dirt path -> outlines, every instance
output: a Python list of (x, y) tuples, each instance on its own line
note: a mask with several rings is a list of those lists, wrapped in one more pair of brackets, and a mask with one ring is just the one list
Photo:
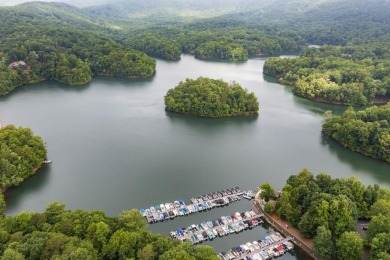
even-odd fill
[(253, 204), (256, 209), (259, 213), (264, 214), (264, 218), (268, 223), (270, 225), (278, 231), (283, 235), (292, 237), (292, 242), (298, 246), (303, 250), (311, 257), (315, 259), (319, 259), (313, 254), (312, 247), (313, 249), (313, 243), (312, 239), (308, 239), (303, 237), (298, 229), (293, 227), (290, 227), (287, 221), (283, 221), (275, 214), (271, 216), (264, 212), (263, 208), (262, 201), (258, 199), (253, 200)]
[(281, 220), (276, 214), (272, 214), (274, 215), (271, 215), (272, 219), (276, 222), (282, 227), (290, 233), (295, 237), (299, 238), (305, 245), (312, 249), (313, 247), (313, 240), (304, 237), (297, 228), (293, 227), (290, 226), (287, 221), (283, 220)]

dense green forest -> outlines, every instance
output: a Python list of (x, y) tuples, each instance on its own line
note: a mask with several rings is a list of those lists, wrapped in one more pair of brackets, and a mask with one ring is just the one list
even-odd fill
[[(1, 30), (20, 31), (29, 30), (26, 26), (45, 26), (77, 29), (115, 40), (119, 43), (146, 53), (154, 57), (171, 60), (178, 60), (181, 53), (191, 53), (202, 59), (221, 59), (235, 61), (245, 61), (249, 56), (266, 55), (279, 55), (283, 53), (297, 53), (306, 43), (346, 45), (350, 44), (359, 45), (372, 42), (386, 42), (389, 38), (388, 30), (390, 22), (387, 14), (390, 10), (385, 0), (374, 0), (374, 4), (360, 0), (356, 0), (352, 7), (340, 0), (334, 1), (290, 1), (282, 3), (278, 0), (246, 1), (160, 1), (148, 0), (141, 3), (137, 1), (116, 1), (100, 6), (95, 6), (82, 9), (59, 3), (28, 3), (13, 7), (0, 7)], [(84, 71), (84, 75), (89, 73)]]
[(327, 112), (322, 128), (323, 133), (352, 150), (374, 158), (390, 162), (390, 102), (386, 105), (382, 107), (372, 106), (360, 111), (356, 111), (352, 108), (347, 109), (341, 116), (331, 116), (330, 111)]
[(101, 211), (67, 210), (64, 205), (57, 202), (51, 202), (43, 213), (31, 212), (22, 212), (14, 216), (0, 217), (0, 251), (1, 259), (11, 259), (15, 260), (24, 259), (105, 259), (178, 260), (184, 259), (193, 260), (197, 259), (214, 260), (218, 259), (214, 250), (208, 246), (192, 246), (188, 243), (184, 243), (158, 234), (154, 234), (148, 231), (145, 218), (136, 210), (125, 211), (118, 217), (108, 217)]
[(264, 73), (279, 78), (279, 81), (284, 84), (292, 85), (294, 94), (310, 99), (322, 102), (358, 106), (366, 105), (374, 103), (384, 103), (390, 100), (390, 44), (380, 45), (373, 43), (368, 45), (339, 47), (333, 46), (325, 46), (319, 49), (313, 48), (307, 48), (298, 59), (289, 59), (275, 58), (267, 60), (264, 66)]
[(373, 0), (369, 1), (361, 0), (348, 1), (342, 0), (292, 0), (288, 1), (282, 0), (216, 0), (212, 1), (200, 0), (189, 0), (185, 1), (173, 0), (145, 0), (141, 2), (134, 0), (109, 0), (106, 5), (93, 6), (85, 9), (88, 13), (116, 20), (124, 25), (125, 21), (145, 27), (162, 26), (170, 27), (185, 23), (202, 24), (210, 28), (225, 28), (239, 25), (246, 28), (257, 29), (261, 28), (264, 32), (268, 32), (272, 35), (271, 31), (276, 29), (282, 31), (299, 32), (308, 42), (316, 44), (323, 44), (344, 45), (349, 42), (354, 41), (378, 40), (385, 41), (389, 39), (389, 31), (390, 19), (388, 15), (390, 8), (387, 0)]
[[(264, 55), (279, 55), (283, 53), (297, 53), (306, 43), (339, 45), (343, 46), (354, 45), (358, 46), (374, 42), (379, 44), (386, 43), (390, 40), (389, 34), (390, 20), (388, 15), (390, 8), (386, 0), (374, 0), (369, 2), (361, 0), (357, 0), (350, 4), (343, 0), (329, 1), (287, 1), (282, 2), (278, 0), (244, 1), (159, 1), (158, 6), (154, 0), (148, 0), (141, 3), (134, 1), (121, 1), (103, 6), (90, 7), (85, 10), (92, 14), (111, 18), (118, 22), (121, 28), (128, 28), (127, 23), (136, 24), (139, 29), (130, 34), (123, 33), (119, 38), (124, 39), (128, 42), (139, 39), (138, 35), (142, 35), (146, 29), (155, 36), (142, 45), (136, 44), (138, 49), (158, 58), (165, 58), (171, 55), (160, 55), (165, 52), (170, 53), (174, 46), (181, 46), (182, 52), (194, 54), (203, 59), (245, 60), (246, 52), (249, 56)], [(149, 24), (145, 26), (145, 19)], [(167, 38), (171, 41), (168, 45)]]
[(167, 109), (175, 112), (204, 117), (226, 117), (250, 115), (257, 115), (259, 108), (259, 104), (255, 95), (242, 88), (238, 83), (234, 82), (229, 84), (221, 80), (200, 77), (197, 79), (187, 79), (168, 91), (165, 97), (165, 104)]
[(224, 28), (204, 26), (201, 24), (191, 25), (181, 28), (177, 27), (173, 29), (152, 29), (148, 33), (140, 32), (135, 32), (134, 36), (129, 36), (125, 41), (126, 45), (130, 47), (144, 52), (154, 57), (172, 60), (179, 60), (181, 53), (193, 54), (200, 59), (216, 59), (234, 61), (245, 61), (251, 56), (279, 55), (283, 53), (296, 53), (304, 43), (304, 39), (297, 34), (277, 32), (271, 35), (265, 34), (262, 30), (256, 29), (249, 29), (239, 26)]
[(24, 16), (23, 10), (15, 13), (13, 9), (0, 9), (0, 33), (4, 36), (0, 37), (0, 95), (5, 95), (21, 85), (38, 82), (44, 80), (54, 80), (69, 85), (80, 85), (90, 82), (93, 75), (111, 76), (128, 78), (137, 77), (151, 77), (155, 71), (155, 61), (143, 53), (123, 46), (105, 37), (100, 36), (86, 30), (74, 29), (67, 27), (55, 29), (55, 23), (48, 18), (46, 21), (48, 25), (31, 25), (28, 21), (34, 17)]
[[(314, 250), (321, 259), (362, 259), (362, 244), (371, 247), (371, 259), (388, 259), (390, 255), (389, 245), (390, 231), (390, 190), (379, 185), (365, 186), (359, 179), (352, 177), (345, 179), (332, 177), (324, 172), (314, 176), (309, 170), (305, 169), (296, 175), (290, 176), (282, 190), (281, 197), (275, 200), (270, 199), (266, 204), (267, 212), (275, 212), (280, 218), (285, 219), (293, 226), (298, 228), (304, 236), (314, 238)], [(356, 232), (356, 228), (363, 228), (356, 223), (358, 218), (370, 218), (370, 223), (363, 241)]]
[(130, 47), (143, 52), (154, 57), (163, 59), (168, 60), (179, 60), (182, 52), (181, 49), (181, 45), (177, 42), (170, 39), (164, 36), (160, 36), (150, 33), (141, 33), (133, 37), (125, 40), (126, 45)]

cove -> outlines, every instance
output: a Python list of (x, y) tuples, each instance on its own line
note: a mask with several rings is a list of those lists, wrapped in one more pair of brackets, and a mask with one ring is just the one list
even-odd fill
[[(122, 80), (111, 78), (97, 78), (86, 86), (69, 88), (53, 82), (48, 82), (22, 87), (8, 96), (0, 98), (0, 119), (3, 123), (29, 127), (46, 141), (49, 159), (54, 162), (44, 167), (37, 175), (7, 193), (7, 215), (29, 210), (42, 211), (50, 201), (56, 200), (65, 203), (70, 209), (102, 210), (111, 215), (118, 215), (122, 210), (147, 207), (181, 198), (188, 202), (191, 197), (214, 191), (237, 186), (243, 189), (252, 189), (267, 181), (280, 190), (288, 177), (306, 167), (314, 173), (326, 172), (335, 177), (357, 176), (367, 185), (376, 183), (390, 187), (389, 165), (350, 151), (321, 136), (322, 113), (330, 108), (335, 114), (343, 112), (345, 107), (320, 104), (293, 96), (290, 88), (278, 84), (272, 79), (263, 76), (262, 69), (265, 58), (251, 59), (244, 63), (204, 62), (184, 54), (179, 62), (157, 61), (157, 74), (150, 80)], [(260, 104), (259, 117), (208, 119), (185, 116), (165, 111), (163, 98), (168, 90), (187, 78), (197, 78), (201, 76), (238, 82), (258, 97)], [(238, 210), (247, 210), (250, 204), (243, 201), (238, 204), (194, 216), (151, 226), (151, 230), (165, 234), (178, 227), (216, 218)], [(228, 249), (241, 243), (253, 239), (245, 233), (213, 241), (212, 245), (219, 251)], [(254, 229), (250, 233), (259, 240), (266, 229)]]

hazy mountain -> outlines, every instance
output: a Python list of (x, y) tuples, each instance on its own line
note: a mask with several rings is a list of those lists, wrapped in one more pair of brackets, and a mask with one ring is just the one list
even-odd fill
[[(79, 7), (83, 7), (99, 5), (112, 3), (115, 1), (111, 0), (41, 0), (41, 2), (60, 2)], [(0, 6), (13, 6), (29, 2), (36, 2), (33, 0), (1, 0), (0, 2)], [(120, 1), (122, 0), (118, 0), (116, 1)]]
[[(256, 19), (280, 19), (285, 20), (290, 18), (294, 19), (298, 17), (304, 18), (306, 14), (319, 14), (322, 18), (333, 17), (338, 14), (343, 19), (342, 15), (354, 13), (367, 13), (369, 10), (381, 8), (388, 10), (390, 6), (390, 0), (285, 0), (183, 0), (117, 0), (104, 5), (94, 6), (84, 9), (91, 13), (116, 19), (128, 20), (141, 19), (159, 19), (169, 16), (179, 21), (188, 18), (208, 18), (223, 15), (238, 14), (242, 16), (243, 20), (250, 18), (249, 16), (257, 15)], [(238, 20), (240, 16), (235, 16)]]
[[(61, 3), (33, 2), (11, 7), (0, 7), (0, 20), (8, 20), (20, 16), (25, 23), (36, 25), (44, 25), (48, 20), (51, 24), (72, 26), (100, 32), (104, 31), (117, 39), (121, 39), (123, 34), (136, 29), (149, 29), (153, 27), (165, 28), (170, 25), (193, 24), (186, 29), (196, 28), (200, 29), (217, 28), (239, 26), (260, 28), (272, 35), (274, 29), (300, 31), (307, 35), (307, 39), (319, 42), (327, 42), (326, 39), (330, 34), (337, 35), (338, 40), (328, 42), (339, 42), (343, 43), (349, 39), (359, 37), (360, 33), (369, 31), (375, 38), (390, 34), (390, 0), (251, 0), (114, 0), (62, 0), (71, 4), (81, 3), (86, 4), (110, 3), (104, 5), (82, 8)], [(345, 39), (341, 39), (343, 34), (348, 35)], [(0, 27), (0, 31), (7, 29)], [(318, 38), (319, 33), (323, 36)]]
[[(66, 26), (94, 30), (100, 31), (104, 22), (97, 17), (81, 9), (67, 4), (54, 2), (49, 3), (45, 2), (32, 2), (30, 3), (26, 3), (15, 6), (0, 7), (0, 21), (7, 22), (16, 21), (11, 25), (15, 26), (17, 25), (24, 26), (22, 25), (37, 26), (50, 26), (54, 25), (59, 26)], [(8, 30), (9, 25), (4, 27), (0, 28), (0, 32), (4, 30)]]

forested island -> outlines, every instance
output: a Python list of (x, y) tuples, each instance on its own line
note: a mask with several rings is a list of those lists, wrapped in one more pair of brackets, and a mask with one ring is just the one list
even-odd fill
[(319, 49), (313, 48), (308, 48), (304, 50), (300, 57), (295, 59), (289, 59), (275, 58), (267, 60), (264, 66), (264, 74), (277, 77), (280, 83), (293, 86), (293, 92), (298, 96), (321, 102), (357, 106), (361, 106), (376, 103), (387, 103), (390, 99), (390, 65), (390, 47), (388, 44), (380, 45), (374, 43), (360, 46), (348, 46), (344, 47), (330, 46), (325, 46)]
[(374, 158), (388, 162), (390, 162), (390, 102), (386, 105), (378, 107), (376, 106), (372, 106), (360, 111), (356, 111), (352, 108), (348, 108), (341, 116), (332, 116), (330, 111), (327, 112), (322, 128), (323, 133), (335, 140), (344, 146), (352, 150)]
[[(262, 191), (260, 195), (266, 201), (265, 208), (268, 213), (277, 215), (281, 218), (287, 220), (292, 226), (297, 227), (305, 237), (314, 238), (314, 250), (321, 259), (361, 259), (363, 255), (363, 245), (371, 247), (370, 259), (390, 259), (389, 245), (390, 240), (390, 190), (379, 185), (365, 186), (358, 178), (352, 177), (346, 179), (340, 178), (333, 178), (324, 172), (314, 176), (308, 169), (303, 169), (299, 174), (290, 176), (282, 190), (280, 197), (275, 199), (272, 187), (268, 184), (261, 185)], [(357, 220), (362, 218), (370, 220), (364, 239), (355, 231), (362, 226), (357, 225)]]
[(166, 108), (171, 111), (190, 115), (194, 115), (202, 117), (230, 117), (256, 115), (258, 114), (259, 104), (255, 95), (242, 88), (237, 82), (228, 83), (221, 80), (200, 77), (197, 79), (186, 79), (186, 81), (179, 83), (175, 88), (168, 90), (165, 99)]

